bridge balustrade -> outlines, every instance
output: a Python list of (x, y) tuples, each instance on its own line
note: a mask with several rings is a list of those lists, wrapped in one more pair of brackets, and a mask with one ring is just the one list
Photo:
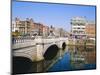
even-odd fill
[(15, 44), (28, 42), (35, 39), (36, 38), (28, 37), (13, 37), (12, 40), (12, 44)]

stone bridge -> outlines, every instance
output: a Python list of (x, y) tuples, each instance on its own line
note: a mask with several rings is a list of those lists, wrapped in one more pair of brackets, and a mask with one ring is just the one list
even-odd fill
[[(18, 61), (22, 60), (20, 61), (27, 62), (25, 61), (30, 62), (36, 62), (44, 60), (52, 60), (57, 54), (59, 50), (64, 50), (66, 46), (67, 43), (68, 45), (68, 38), (63, 37), (55, 38), (43, 38), (40, 36), (39, 36), (34, 39), (15, 39), (15, 41), (12, 45), (13, 57), (13, 59), (14, 57), (13, 62), (16, 60)], [(15, 63), (14, 65), (16, 65)]]
[[(68, 42), (68, 38), (48, 38), (44, 39), (46, 38), (43, 39), (42, 37), (38, 37), (35, 39), (30, 39), (26, 41), (22, 42), (20, 42), (12, 44), (13, 56), (16, 57), (24, 57), (28, 58), (33, 61), (40, 61), (44, 59), (48, 59), (46, 60), (51, 59), (52, 59), (54, 55), (55, 56), (56, 55), (59, 49), (60, 49), (64, 50), (65, 48), (65, 46)], [(16, 41), (20, 41), (22, 40), (18, 40)]]

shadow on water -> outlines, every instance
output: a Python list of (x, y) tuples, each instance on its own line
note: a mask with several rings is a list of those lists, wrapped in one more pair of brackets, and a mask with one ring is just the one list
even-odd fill
[(66, 45), (65, 41), (62, 45), (62, 50), (65, 50), (66, 49)]
[(32, 65), (32, 61), (30, 59), (23, 57), (13, 57), (13, 74), (17, 74), (21, 73), (19, 74), (26, 73), (27, 73), (29, 69), (30, 69)]
[(49, 47), (46, 51), (43, 56), (44, 56), (44, 60), (37, 62), (33, 62), (29, 59), (24, 57), (13, 57), (13, 73), (16, 74), (23, 74), (32, 73), (36, 73), (39, 72), (37, 73), (44, 72), (45, 72), (47, 68), (48, 68), (53, 61), (57, 59), (57, 55), (59, 51), (59, 47), (58, 49), (57, 45), (53, 45)]

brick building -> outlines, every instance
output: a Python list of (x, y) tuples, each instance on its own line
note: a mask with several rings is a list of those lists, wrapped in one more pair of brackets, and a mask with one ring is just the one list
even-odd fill
[(95, 23), (93, 22), (87, 22), (86, 27), (86, 33), (88, 38), (95, 38)]

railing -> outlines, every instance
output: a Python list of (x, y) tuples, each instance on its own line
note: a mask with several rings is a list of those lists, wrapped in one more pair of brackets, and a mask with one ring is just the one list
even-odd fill
[[(34, 37), (12, 37), (12, 44), (16, 44), (20, 43), (31, 42), (32, 40), (39, 39), (45, 39), (45, 41), (48, 40), (50, 41), (50, 39), (53, 40), (58, 38), (62, 38), (60, 37), (46, 37), (40, 36), (36, 36)], [(64, 38), (63, 37), (63, 39), (64, 39)]]
[(23, 43), (28, 42), (35, 39), (35, 37), (12, 37), (12, 44)]

